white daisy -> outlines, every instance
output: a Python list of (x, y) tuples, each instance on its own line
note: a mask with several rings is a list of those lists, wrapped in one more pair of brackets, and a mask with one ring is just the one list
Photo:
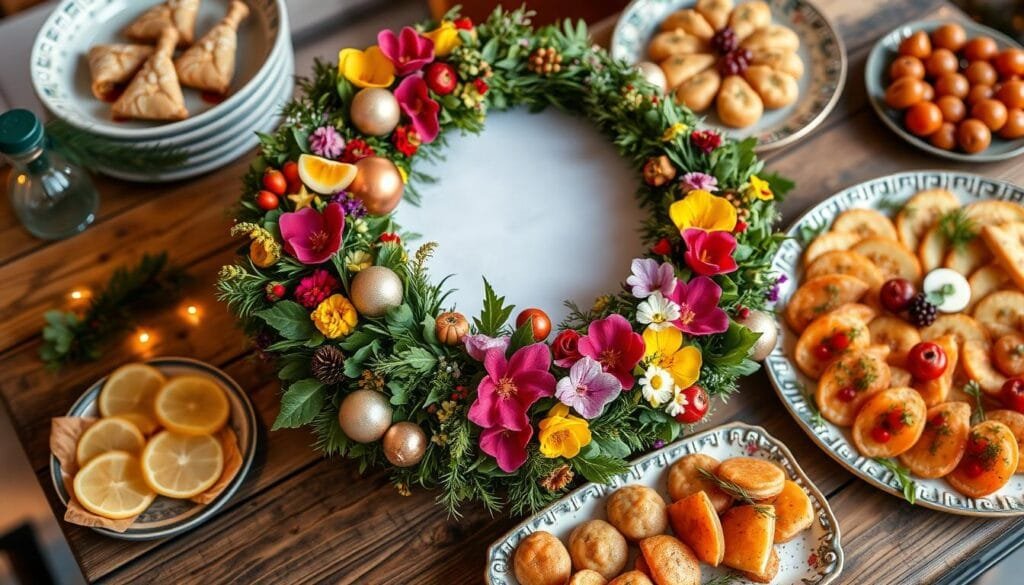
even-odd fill
[(671, 399), (665, 407), (666, 412), (671, 416), (675, 417), (684, 412), (685, 408), (689, 403), (686, 397), (683, 393), (683, 390), (677, 386), (673, 390), (673, 395)]
[(649, 365), (645, 371), (643, 376), (639, 381), (643, 396), (653, 408), (657, 408), (671, 400), (675, 386), (674, 379), (669, 371), (656, 365)]
[(642, 324), (648, 325), (655, 330), (659, 330), (671, 326), (673, 321), (679, 319), (681, 315), (679, 305), (666, 298), (659, 292), (655, 292), (637, 306), (637, 321)]

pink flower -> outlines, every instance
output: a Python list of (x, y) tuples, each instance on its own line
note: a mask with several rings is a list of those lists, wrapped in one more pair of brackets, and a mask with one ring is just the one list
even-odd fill
[(422, 144), (429, 144), (435, 140), (440, 131), (438, 115), (440, 107), (438, 103), (429, 97), (427, 84), (420, 76), (411, 76), (406, 78), (394, 89), (394, 94), (402, 110), (410, 120), (413, 127), (419, 135)]
[(392, 62), (395, 68), (395, 73), (399, 76), (406, 76), (419, 70), (434, 59), (434, 44), (432, 40), (421, 35), (414, 29), (410, 27), (404, 27), (398, 36), (390, 30), (384, 30), (378, 33), (377, 40), (382, 53)]
[(480, 448), (484, 452), (496, 458), (498, 466), (505, 472), (509, 473), (514, 472), (525, 463), (527, 456), (526, 446), (533, 435), (533, 428), (529, 425), (523, 430), (513, 430), (496, 427), (484, 429), (481, 433), (479, 439)]
[(718, 303), (721, 296), (721, 288), (710, 278), (706, 276), (697, 276), (688, 283), (678, 282), (675, 289), (668, 298), (680, 306), (680, 318), (672, 323), (679, 329), (686, 333), (697, 336), (713, 334), (725, 332), (729, 325), (728, 317), (724, 310), (718, 307)]
[(700, 172), (690, 172), (683, 175), (679, 181), (684, 191), (699, 190), (703, 190), (714, 194), (718, 189), (717, 178), (713, 176)]
[(695, 273), (706, 276), (729, 273), (737, 270), (737, 264), (733, 256), (737, 246), (735, 238), (731, 233), (723, 231), (707, 231), (697, 228), (688, 228), (683, 232), (682, 236), (687, 248), (685, 255), (686, 262)]
[(600, 363), (604, 371), (616, 377), (624, 390), (629, 390), (634, 384), (632, 370), (644, 356), (645, 345), (641, 336), (633, 331), (628, 321), (620, 315), (614, 314), (605, 318), (591, 322), (588, 328), (588, 334), (579, 340), (578, 347), (580, 354), (591, 358)]
[(299, 303), (308, 309), (314, 309), (322, 302), (338, 290), (339, 282), (328, 271), (321, 269), (317, 269), (310, 275), (303, 277), (295, 290), (295, 297)]
[(344, 212), (339, 203), (330, 203), (320, 213), (309, 206), (295, 212), (287, 212), (280, 215), (279, 226), (285, 251), (305, 264), (319, 264), (326, 261), (340, 249), (345, 220)]
[(487, 352), (492, 349), (499, 349), (503, 354), (507, 349), (511, 339), (507, 336), (494, 338), (481, 334), (475, 335), (468, 335), (463, 338), (463, 342), (467, 352), (476, 361), (483, 362)]
[(345, 149), (345, 140), (335, 128), (331, 126), (323, 126), (316, 129), (309, 137), (309, 147), (311, 151), (318, 156), (330, 159), (336, 159), (341, 156)]
[(551, 364), (551, 353), (544, 343), (536, 343), (517, 350), (508, 361), (503, 350), (493, 349), (487, 352), (484, 359), (484, 365), (487, 375), (480, 382), (477, 389), (477, 397), (469, 409), (468, 418), (477, 425), (486, 428), (498, 427), (518, 431), (529, 428), (528, 409), (539, 399), (553, 394), (556, 379), (549, 371)]
[(559, 333), (551, 344), (555, 364), (560, 367), (565, 368), (571, 367), (575, 362), (581, 358), (578, 349), (578, 342), (581, 336), (577, 331), (568, 329)]
[(562, 378), (556, 385), (555, 396), (564, 404), (574, 409), (586, 419), (592, 419), (600, 416), (605, 406), (620, 394), (622, 387), (619, 381), (614, 375), (602, 371), (601, 364), (589, 357), (584, 357), (576, 362), (571, 368), (568, 376)]
[(647, 298), (655, 292), (660, 292), (666, 296), (675, 288), (675, 278), (673, 266), (666, 262), (659, 265), (656, 260), (645, 258), (638, 258), (631, 261), (631, 275), (626, 282), (632, 289), (632, 294), (637, 298)]

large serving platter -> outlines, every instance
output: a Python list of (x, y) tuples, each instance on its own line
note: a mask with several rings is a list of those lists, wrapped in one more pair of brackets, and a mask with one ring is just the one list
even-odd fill
[[(810, 497), (815, 513), (815, 520), (811, 527), (790, 541), (776, 546), (780, 559), (780, 570), (773, 582), (825, 585), (836, 580), (842, 571), (844, 558), (841, 546), (839, 525), (824, 496), (805, 474), (787, 447), (760, 427), (733, 422), (688, 437), (634, 460), (629, 471), (613, 478), (608, 484), (587, 483), (519, 524), (489, 547), (485, 578), (488, 585), (518, 585), (513, 570), (513, 555), (518, 544), (531, 533), (542, 530), (553, 534), (565, 543), (574, 527), (586, 520), (605, 517), (604, 506), (607, 496), (624, 485), (641, 484), (657, 490), (668, 501), (666, 482), (668, 470), (674, 462), (689, 454), (703, 453), (721, 460), (739, 456), (761, 458), (771, 461), (784, 470), (788, 478), (802, 486)], [(728, 569), (702, 565), (702, 580), (706, 582), (729, 573)], [(750, 583), (734, 573), (735, 579), (730, 583)], [(636, 552), (633, 546), (629, 567)]]
[[(780, 286), (777, 307), (784, 307), (802, 279), (801, 260), (805, 244), (803, 234), (816, 232), (829, 226), (838, 213), (851, 208), (873, 208), (888, 214), (893, 207), (898, 207), (916, 192), (940, 187), (954, 193), (965, 204), (974, 201), (994, 199), (1024, 202), (1024, 189), (1009, 183), (966, 173), (946, 171), (916, 171), (885, 176), (844, 189), (819, 203), (794, 222), (773, 261), (772, 270), (788, 278)], [(796, 422), (824, 452), (857, 476), (884, 491), (898, 497), (903, 497), (902, 487), (893, 473), (873, 459), (861, 456), (851, 440), (850, 432), (816, 416), (812, 393), (816, 383), (799, 372), (790, 358), (798, 336), (782, 324), (778, 344), (764, 362), (766, 371), (781, 400)], [(974, 499), (961, 495), (942, 479), (915, 479), (916, 505), (960, 515), (992, 517), (1008, 517), (1024, 515), (1024, 475), (1017, 474), (998, 492), (988, 497)]]

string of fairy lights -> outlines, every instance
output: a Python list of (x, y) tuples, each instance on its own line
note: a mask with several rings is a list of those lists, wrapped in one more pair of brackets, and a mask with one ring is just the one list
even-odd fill
[[(144, 356), (149, 356), (152, 346), (160, 339), (153, 327), (141, 325), (133, 331), (130, 337), (131, 341), (137, 352)], [(69, 310), (79, 313), (87, 308), (93, 296), (91, 289), (84, 287), (79, 287), (70, 291), (67, 295)], [(199, 304), (187, 301), (182, 304), (177, 312), (184, 322), (197, 327), (202, 321), (203, 312)]]

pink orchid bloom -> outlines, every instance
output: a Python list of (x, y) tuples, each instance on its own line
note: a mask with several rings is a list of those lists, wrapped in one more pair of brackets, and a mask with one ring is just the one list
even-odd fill
[(586, 419), (593, 419), (599, 416), (606, 405), (619, 396), (622, 386), (615, 376), (602, 370), (601, 364), (589, 357), (583, 357), (573, 364), (567, 376), (557, 382), (555, 395), (562, 403), (574, 409)]
[(733, 272), (739, 267), (733, 257), (737, 244), (734, 235), (725, 231), (708, 231), (697, 228), (689, 228), (684, 231), (682, 236), (687, 248), (685, 255), (686, 262), (695, 273), (705, 276), (711, 276)]
[(508, 474), (515, 471), (524, 464), (527, 458), (527, 452), (526, 447), (533, 434), (533, 428), (528, 425), (524, 430), (517, 430), (505, 429), (497, 427), (484, 429), (481, 433), (479, 439), (479, 444), (482, 451), (496, 458), (499, 467)]
[(434, 59), (434, 41), (421, 35), (414, 29), (410, 27), (404, 27), (398, 35), (390, 30), (383, 30), (377, 35), (378, 45), (382, 52), (394, 65), (396, 75), (402, 77), (418, 71)]
[(340, 250), (345, 221), (345, 214), (339, 203), (330, 203), (320, 213), (308, 206), (298, 211), (283, 213), (279, 219), (279, 227), (285, 251), (305, 264), (311, 265), (323, 263)]
[(677, 328), (686, 333), (696, 336), (715, 334), (725, 332), (729, 326), (729, 320), (725, 311), (717, 306), (723, 290), (710, 278), (706, 276), (697, 276), (688, 283), (679, 281), (674, 291), (667, 298), (680, 306), (680, 318), (672, 322)]
[(507, 336), (493, 338), (483, 334), (477, 334), (473, 335), (466, 335), (463, 339), (463, 341), (467, 354), (478, 362), (483, 362), (487, 352), (492, 349), (499, 349), (503, 354), (507, 349), (511, 339)]
[(477, 388), (477, 398), (470, 407), (468, 414), (469, 420), (484, 428), (500, 427), (506, 429), (521, 431), (529, 427), (528, 409), (541, 398), (551, 396), (554, 392), (555, 378), (549, 371), (551, 364), (551, 355), (548, 346), (542, 343), (536, 343), (519, 349), (507, 360), (504, 351), (497, 349), (488, 350), (484, 359), (484, 366), (488, 375), (481, 380)]
[(410, 120), (413, 127), (419, 135), (422, 144), (433, 143), (440, 131), (438, 114), (440, 107), (438, 103), (429, 97), (428, 88), (425, 81), (420, 76), (408, 76), (394, 89), (394, 95), (398, 101), (401, 109)]
[(624, 390), (630, 390), (635, 382), (631, 371), (644, 356), (645, 345), (642, 337), (633, 331), (628, 321), (620, 315), (615, 314), (590, 323), (587, 335), (579, 340), (578, 349), (580, 354), (592, 358), (601, 364), (603, 370), (616, 377)]
[(675, 273), (672, 265), (667, 262), (659, 264), (656, 260), (645, 258), (637, 258), (631, 261), (631, 274), (627, 279), (626, 284), (630, 286), (632, 294), (637, 298), (646, 298), (659, 291), (664, 295), (668, 294), (675, 288)]

